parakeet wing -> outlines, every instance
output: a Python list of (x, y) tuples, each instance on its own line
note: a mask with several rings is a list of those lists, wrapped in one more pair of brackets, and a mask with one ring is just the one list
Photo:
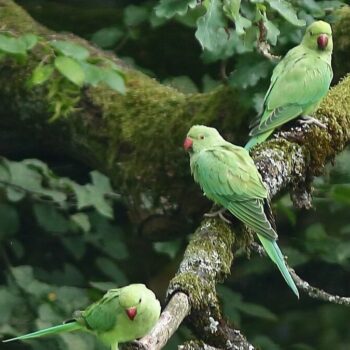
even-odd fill
[(307, 54), (301, 54), (297, 59), (294, 55), (292, 60), (289, 60), (285, 63), (281, 62), (276, 68), (271, 79), (271, 84), (265, 98), (264, 108), (265, 108), (260, 124), (253, 129), (250, 134), (253, 136), (278, 127), (291, 120), (296, 117), (309, 107), (316, 105), (324, 96), (327, 92), (333, 75), (330, 65), (315, 54), (311, 53)]
[(228, 203), (227, 209), (240, 220), (259, 234), (262, 235), (270, 240), (276, 240), (278, 237), (267, 218), (264, 212), (263, 200), (258, 199), (253, 200), (241, 201), (237, 201)]
[(249, 155), (247, 151), (240, 147), (235, 146), (228, 143), (227, 145), (206, 149), (199, 154), (194, 163), (193, 173), (195, 178), (199, 182), (207, 196), (211, 197), (211, 195), (220, 196), (229, 200), (242, 201), (259, 198), (263, 199), (267, 197), (267, 191), (252, 159)]
[(98, 333), (107, 331), (112, 329), (116, 324), (119, 302), (119, 289), (111, 289), (104, 295), (102, 299), (95, 303), (91, 305), (85, 310), (82, 312), (80, 317), (83, 319), (88, 329), (90, 329)]

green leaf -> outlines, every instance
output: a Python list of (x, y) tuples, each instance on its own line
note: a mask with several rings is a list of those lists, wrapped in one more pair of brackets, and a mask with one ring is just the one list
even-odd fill
[(180, 239), (178, 239), (174, 241), (162, 242), (157, 242), (153, 243), (154, 250), (160, 253), (163, 253), (167, 255), (172, 259), (174, 259), (182, 245), (182, 240)]
[(206, 14), (198, 19), (197, 24), (197, 30), (195, 34), (203, 49), (215, 52), (215, 51), (229, 40), (229, 36), (225, 31), (226, 23), (223, 12), (221, 4), (219, 0), (212, 0), (209, 4)]
[(239, 87), (246, 88), (250, 86), (254, 86), (258, 83), (260, 79), (265, 78), (269, 75), (271, 67), (271, 62), (264, 60), (259, 57), (251, 55), (241, 55), (238, 60), (235, 71), (229, 75), (229, 82), (231, 86), (235, 87)]
[(21, 200), (25, 197), (26, 193), (24, 190), (18, 189), (15, 187), (7, 186), (6, 189), (6, 194), (9, 201), (13, 202), (17, 202)]
[(14, 234), (18, 231), (19, 227), (19, 218), (16, 208), (11, 205), (4, 203), (0, 203), (0, 239)]
[(63, 233), (69, 231), (69, 223), (62, 213), (61, 213), (52, 205), (42, 204), (36, 203), (38, 204), (34, 204), (34, 212), (36, 216), (38, 224), (46, 231), (56, 233)]
[(80, 309), (85, 308), (88, 303), (88, 299), (86, 293), (86, 291), (80, 288), (69, 286), (63, 286), (57, 288), (55, 292), (57, 297), (56, 302), (57, 306), (64, 310), (68, 314)]
[(239, 11), (240, 10), (241, 0), (224, 0), (224, 4), (223, 9), (225, 13), (228, 17), (234, 21), (237, 34), (241, 35), (245, 33), (245, 28), (251, 27), (252, 23), (249, 19), (248, 19), (242, 16), (241, 15)]
[(86, 214), (82, 213), (77, 213), (70, 216), (71, 221), (72, 221), (85, 232), (89, 232), (91, 228), (90, 222), (88, 217)]
[(111, 48), (116, 45), (117, 42), (123, 37), (124, 33), (122, 30), (116, 27), (108, 27), (100, 30), (93, 34), (92, 39), (91, 37), (92, 42), (93, 42), (102, 48), (106, 49), (107, 48)]
[[(47, 188), (43, 186), (43, 175), (48, 176), (48, 173), (44, 174), (41, 174), (45, 168), (42, 162), (35, 160), (26, 160), (22, 162), (15, 162), (9, 161), (3, 158), (0, 158), (0, 177), (2, 180), (7, 182), (9, 187), (13, 187), (18, 192), (29, 192), (32, 196), (47, 197), (58, 203), (62, 202), (66, 199), (66, 195), (64, 192), (54, 189)], [(19, 200), (16, 194), (8, 192), (10, 196), (14, 195), (14, 198), (8, 198), (12, 199)], [(42, 164), (41, 168), (38, 164)]]
[(51, 76), (54, 70), (54, 66), (50, 64), (39, 64), (34, 70), (31, 77), (30, 78), (29, 82), (31, 86), (41, 85), (42, 84), (48, 80)]
[(194, 82), (187, 76), (179, 76), (175, 77), (169, 78), (163, 81), (163, 84), (166, 85), (170, 86), (184, 93), (189, 94), (198, 92), (198, 89)]
[(6, 53), (14, 54), (19, 55), (26, 55), (26, 44), (25, 42), (18, 39), (19, 38), (10, 37), (6, 35), (2, 34), (0, 34), (0, 50)]
[(85, 62), (79, 62), (84, 72), (85, 76), (85, 83), (95, 87), (96, 86), (102, 81), (104, 80), (105, 76), (105, 69), (97, 66), (96, 65)]
[(320, 223), (316, 223), (311, 225), (306, 229), (306, 232), (305, 232), (307, 240), (319, 241), (323, 240), (328, 237), (328, 236), (323, 225)]
[(288, 1), (284, 0), (267, 0), (271, 7), (275, 10), (290, 23), (296, 26), (305, 26), (306, 22), (303, 20), (298, 19), (296, 12), (292, 5)]
[(0, 291), (0, 311), (1, 309), (0, 318), (0, 324), (10, 323), (10, 320), (12, 312), (17, 308), (20, 303), (19, 297), (14, 293), (13, 292), (12, 294), (10, 289), (1, 288)]
[(46, 297), (48, 293), (50, 293), (52, 289), (48, 284), (39, 281), (34, 278), (33, 269), (31, 266), (18, 266), (11, 268), (11, 272), (17, 283), (21, 288), (30, 294), (39, 297)]
[(130, 5), (125, 8), (124, 13), (124, 23), (128, 26), (136, 26), (147, 20), (149, 16), (149, 12), (148, 9), (142, 6), (141, 6)]
[(65, 41), (55, 40), (56, 41), (51, 41), (51, 45), (60, 53), (66, 56), (73, 58), (77, 60), (86, 60), (89, 56), (90, 55), (88, 50), (84, 47), (69, 41)]
[(26, 48), (26, 50), (30, 50), (37, 44), (39, 37), (36, 35), (28, 33), (28, 34), (23, 35), (18, 38), (21, 42), (23, 42)]
[(265, 307), (261, 305), (250, 303), (243, 302), (243, 303), (237, 305), (237, 308), (244, 313), (251, 316), (271, 321), (275, 321), (277, 320), (277, 316)]
[(264, 25), (267, 31), (267, 39), (272, 45), (276, 45), (278, 36), (279, 36), (280, 32), (276, 25), (268, 19), (264, 13), (263, 18)]
[(269, 337), (260, 335), (261, 336), (256, 336), (253, 340), (253, 344), (257, 346), (258, 346), (259, 349), (278, 350), (282, 350), (280, 346), (271, 340)]
[(104, 76), (102, 81), (108, 86), (112, 89), (122, 94), (123, 96), (126, 92), (126, 90), (124, 78), (119, 72), (113, 69), (109, 68), (104, 68)]
[(97, 258), (96, 263), (102, 273), (113, 281), (117, 283), (117, 285), (124, 285), (128, 283), (127, 278), (124, 273), (117, 265), (117, 264), (110, 259), (102, 257), (98, 257), (100, 258)]
[(340, 203), (347, 204), (349, 205), (350, 203), (350, 185), (348, 184), (341, 184), (337, 185), (333, 185), (330, 194), (331, 198)]
[(59, 181), (61, 185), (65, 185), (73, 190), (77, 198), (77, 207), (79, 210), (90, 207), (95, 207), (98, 212), (104, 216), (109, 218), (113, 218), (113, 210), (111, 200), (107, 199), (106, 196), (108, 194), (113, 194), (109, 179), (105, 175), (101, 174), (96, 171), (92, 171), (91, 176), (94, 184), (88, 184), (84, 186), (78, 184), (68, 179), (60, 179)]
[(85, 75), (83, 69), (80, 65), (75, 59), (68, 57), (62, 56), (58, 56), (55, 60), (54, 64), (57, 70), (65, 77), (70, 81), (76, 85), (78, 86), (82, 86), (85, 80)]
[(196, 7), (197, 3), (197, 0), (161, 0), (159, 4), (155, 7), (155, 12), (158, 17), (170, 18), (176, 15), (180, 15), (181, 16), (185, 15), (188, 10), (188, 8), (192, 8)]

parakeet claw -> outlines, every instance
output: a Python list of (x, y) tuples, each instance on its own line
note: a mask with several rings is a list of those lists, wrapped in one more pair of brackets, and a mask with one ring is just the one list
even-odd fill
[(314, 124), (322, 128), (326, 129), (326, 125), (321, 122), (315, 118), (307, 115), (303, 115), (299, 121), (300, 124), (306, 124), (311, 125), (309, 124)]
[(214, 212), (206, 213), (205, 212), (204, 216), (207, 217), (211, 218), (219, 216), (220, 218), (220, 219), (229, 224), (231, 224), (230, 220), (226, 219), (223, 214), (228, 210), (224, 207), (219, 210)]

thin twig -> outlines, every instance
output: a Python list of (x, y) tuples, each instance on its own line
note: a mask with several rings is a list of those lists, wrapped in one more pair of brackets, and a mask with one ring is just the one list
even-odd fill
[[(336, 295), (331, 294), (327, 292), (322, 289), (311, 286), (308, 282), (304, 280), (297, 274), (293, 268), (289, 266), (287, 262), (285, 261), (287, 267), (294, 281), (299, 289), (312, 298), (321, 300), (336, 304), (350, 306), (350, 297), (343, 297)], [(261, 256), (266, 256), (266, 253), (262, 246), (255, 242), (250, 245), (251, 250), (255, 251)]]
[(263, 56), (272, 61), (280, 60), (280, 56), (275, 55), (271, 53), (271, 49), (270, 45), (267, 41), (267, 31), (265, 26), (263, 20), (260, 20), (257, 24), (259, 30), (259, 34), (257, 42), (257, 48), (258, 50)]
[(289, 271), (298, 288), (308, 295), (309, 297), (325, 301), (336, 304), (350, 306), (350, 297), (342, 297), (337, 295), (333, 295), (323, 290), (312, 286), (306, 281), (301, 278), (295, 273), (294, 269), (287, 265)]

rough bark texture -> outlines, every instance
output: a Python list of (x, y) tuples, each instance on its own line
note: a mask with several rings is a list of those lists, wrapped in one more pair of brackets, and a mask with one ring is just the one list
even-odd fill
[[(0, 62), (0, 129), (0, 146), (10, 154), (20, 153), (24, 149), (12, 149), (5, 136), (11, 134), (32, 142), (34, 151), (46, 148), (46, 152), (70, 156), (109, 175), (126, 199), (131, 220), (140, 227), (142, 233), (152, 238), (165, 238), (187, 232), (207, 205), (202, 198), (199, 190), (190, 179), (188, 161), (182, 151), (181, 142), (191, 124), (201, 123), (218, 127), (230, 141), (237, 143), (244, 140), (239, 135), (246, 135), (245, 123), (250, 111), (240, 104), (238, 93), (224, 86), (208, 94), (185, 95), (125, 66), (115, 58), (108, 56), (122, 66), (126, 76), (128, 92), (124, 97), (104, 87), (76, 89), (56, 75), (43, 87), (29, 89), (24, 82), (46, 53), (41, 44), (37, 46), (24, 65), (9, 59)], [(350, 76), (331, 90), (316, 115), (328, 128), (311, 127), (287, 126), (275, 138), (253, 149), (253, 156), (269, 188), (272, 197), (287, 189), (291, 189), (294, 202), (299, 206), (310, 206), (310, 183), (313, 176), (321, 173), (325, 164), (336, 156), (345, 146), (349, 140), (350, 120)], [(208, 345), (220, 348), (231, 348), (254, 349), (240, 333), (229, 326), (222, 316), (214, 286), (229, 274), (232, 258), (231, 250), (238, 237), (227, 225), (213, 219), (203, 221), (191, 240), (177, 274), (170, 284), (169, 296), (181, 292), (188, 296), (191, 313), (189, 320), (194, 330)], [(36, 23), (11, 0), (0, 0), (0, 17), (3, 29), (18, 35), (29, 31), (42, 35), (44, 42), (58, 37), (76, 41), (88, 48), (93, 56), (107, 55), (74, 36), (58, 36)], [(59, 102), (69, 107), (53, 122), (48, 122)], [(348, 15), (345, 11), (341, 20), (350, 22)], [(146, 208), (145, 199), (153, 205)], [(343, 47), (349, 47), (347, 40)], [(180, 316), (180, 323), (186, 313)]]

